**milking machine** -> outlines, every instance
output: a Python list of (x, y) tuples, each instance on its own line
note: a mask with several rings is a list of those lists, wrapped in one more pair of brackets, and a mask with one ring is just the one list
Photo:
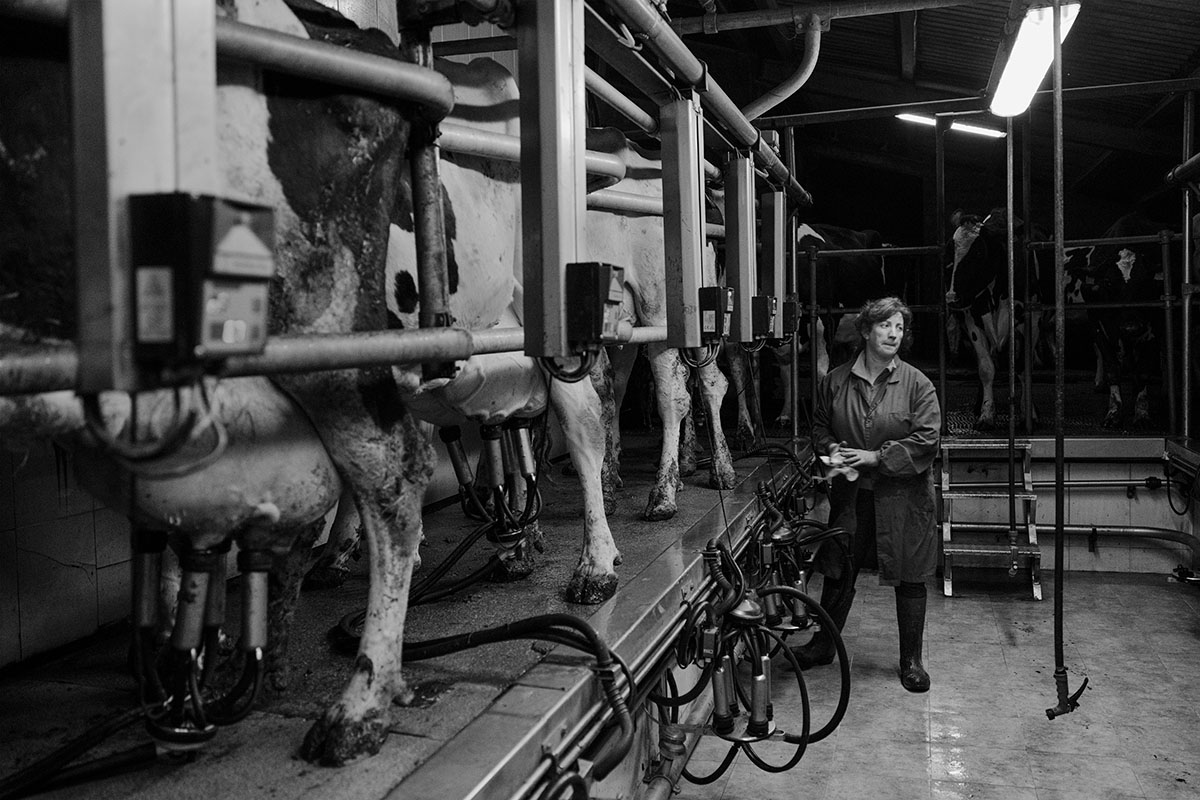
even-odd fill
[[(659, 711), (660, 753), (645, 780), (654, 788), (648, 796), (667, 796), (681, 777), (696, 784), (709, 784), (724, 774), (740, 751), (759, 768), (771, 772), (787, 771), (798, 764), (810, 744), (823, 740), (838, 726), (846, 710), (850, 692), (850, 669), (845, 647), (830, 616), (808, 593), (808, 579), (813, 574), (816, 554), (820, 547), (839, 547), (843, 560), (850, 556), (837, 537), (844, 531), (804, 517), (803, 496), (813, 487), (806, 470), (799, 469), (779, 488), (762, 481), (757, 488), (759, 511), (747, 524), (740, 558), (735, 558), (726, 542), (712, 539), (703, 553), (705, 565), (716, 586), (714, 598), (693, 604), (674, 651), (674, 668), (699, 667), (700, 674), (690, 689), (680, 692), (673, 670), (665, 666), (656, 688), (645, 696)], [(801, 669), (785, 640), (793, 634), (814, 629), (818, 624), (832, 633), (840, 666), (840, 688), (837, 705), (829, 718), (817, 727), (812, 722), (808, 690)], [(795, 674), (800, 701), (798, 726), (786, 731), (778, 722), (772, 684), (772, 661), (781, 654)], [(683, 742), (687, 733), (719, 737), (730, 745), (716, 769), (705, 776), (688, 772)], [(755, 749), (756, 743), (778, 740), (796, 746), (790, 757), (780, 765), (768, 762)], [(680, 723), (678, 709), (701, 700), (706, 693), (711, 697), (712, 709), (706, 720)]]

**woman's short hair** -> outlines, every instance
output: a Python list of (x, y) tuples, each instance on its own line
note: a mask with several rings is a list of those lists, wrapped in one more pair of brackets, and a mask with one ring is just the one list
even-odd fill
[(854, 322), (855, 328), (861, 337), (865, 337), (876, 324), (887, 320), (897, 313), (902, 315), (904, 326), (904, 335), (901, 341), (901, 350), (906, 351), (911, 345), (912, 313), (906, 304), (896, 296), (880, 298), (868, 301), (861, 308)]

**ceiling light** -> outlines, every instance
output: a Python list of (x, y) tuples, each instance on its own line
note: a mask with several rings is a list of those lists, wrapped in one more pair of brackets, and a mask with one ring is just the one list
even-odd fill
[(957, 131), (993, 138), (1004, 138), (1007, 134), (1003, 131), (956, 121), (950, 124), (950, 129)]
[(895, 115), (896, 118), (901, 120), (930, 126), (936, 125), (936, 119), (932, 117), (908, 113), (902, 113)]
[[(1023, 113), (1028, 107), (1034, 94), (1044, 78), (1054, 56), (1053, 8), (1049, 6), (1029, 8), (1022, 22), (991, 103), (990, 110), (994, 115), (1008, 117)], [(1081, 8), (1078, 2), (1060, 4), (1061, 41), (1065, 39)]]

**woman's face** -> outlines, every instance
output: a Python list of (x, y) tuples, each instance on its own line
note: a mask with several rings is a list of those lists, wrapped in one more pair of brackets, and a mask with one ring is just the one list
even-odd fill
[(902, 313), (898, 312), (887, 319), (876, 323), (865, 336), (866, 346), (872, 355), (883, 361), (890, 361), (897, 353), (904, 335), (904, 321)]

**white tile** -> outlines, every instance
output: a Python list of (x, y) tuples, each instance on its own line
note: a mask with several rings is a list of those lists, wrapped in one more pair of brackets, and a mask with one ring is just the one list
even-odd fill
[(16, 538), (16, 533), (12, 530), (2, 530), (0, 534), (0, 667), (20, 660), (20, 628)]
[(27, 453), (14, 457), (15, 470), (13, 483), (15, 528), (22, 527), (91, 511), (96, 503), (91, 495), (79, 487), (72, 472), (69, 456), (45, 442), (36, 442)]
[(131, 615), (131, 569), (128, 563), (97, 568), (96, 575), (98, 625), (102, 626), (124, 619)]
[(20, 615), (22, 658), (78, 639), (94, 632), (97, 626), (97, 600), (94, 531), (91, 512), (52, 522), (27, 527), (17, 530), (17, 566), (21, 590)]
[(98, 567), (105, 567), (128, 562), (131, 557), (131, 536), (129, 522), (125, 516), (104, 507), (98, 507), (94, 513), (94, 519), (96, 542), (96, 563)]

